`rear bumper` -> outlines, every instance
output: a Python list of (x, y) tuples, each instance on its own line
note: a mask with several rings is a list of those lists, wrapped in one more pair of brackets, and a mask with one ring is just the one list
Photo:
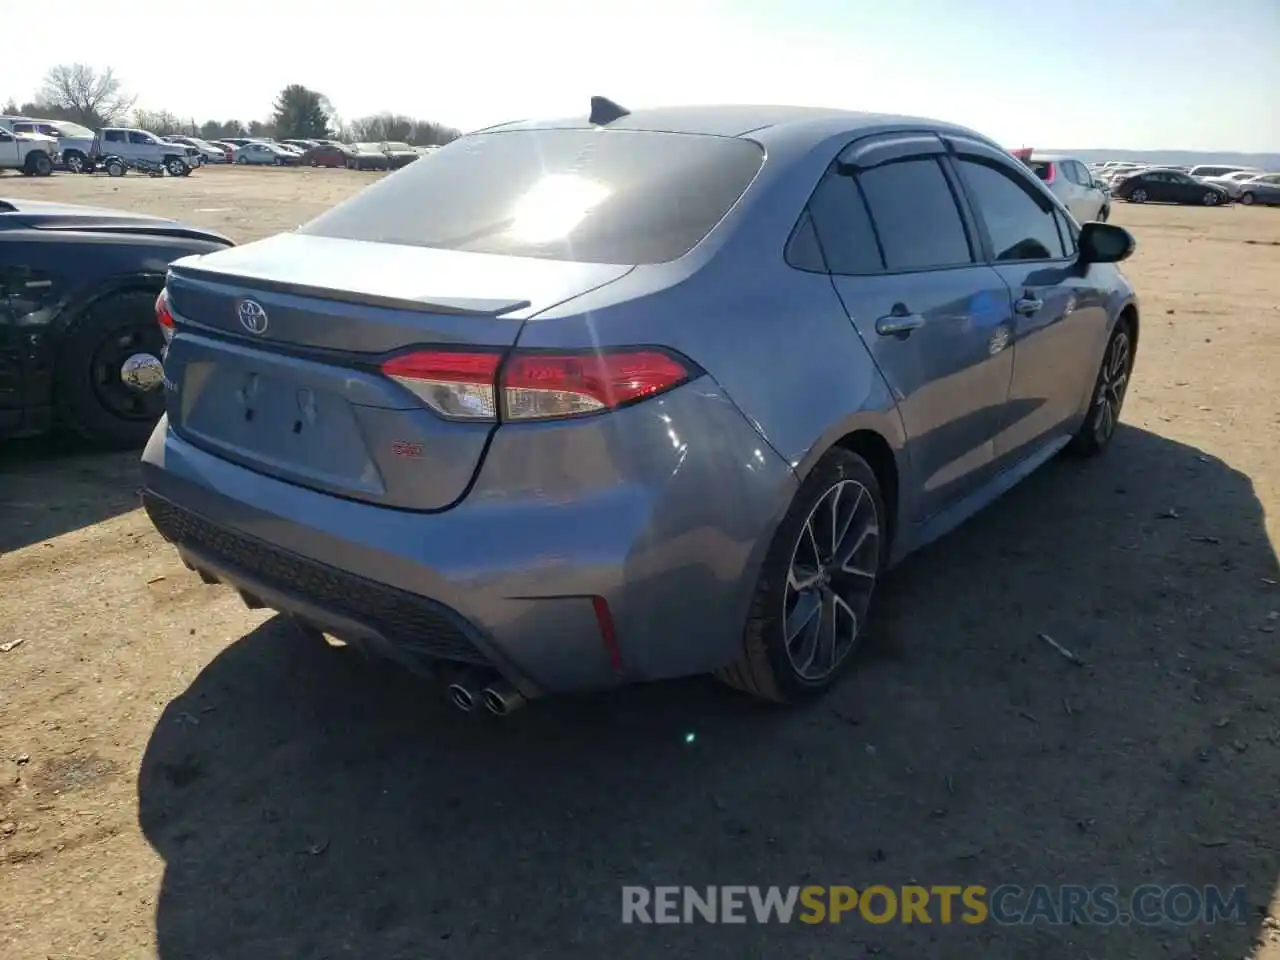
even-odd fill
[[(742, 630), (763, 552), (795, 489), (795, 475), (707, 378), (656, 400), (592, 420), (498, 430), (475, 486), (461, 505), (440, 513), (415, 513), (346, 500), (268, 478), (202, 451), (174, 434), (162, 418), (143, 455), (144, 495), (155, 526), (177, 546), (189, 564), (269, 607), (297, 615), (344, 639), (368, 642), (403, 654), (491, 666), (529, 696), (709, 672), (740, 655)], [(617, 644), (605, 641), (594, 598), (605, 599)], [(666, 447), (647, 442), (659, 426)]]

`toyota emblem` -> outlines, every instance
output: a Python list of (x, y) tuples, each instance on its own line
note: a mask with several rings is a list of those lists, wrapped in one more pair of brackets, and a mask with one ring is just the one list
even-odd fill
[(237, 313), (240, 324), (249, 332), (258, 335), (264, 334), (268, 327), (268, 316), (264, 308), (254, 300), (247, 299), (240, 302)]

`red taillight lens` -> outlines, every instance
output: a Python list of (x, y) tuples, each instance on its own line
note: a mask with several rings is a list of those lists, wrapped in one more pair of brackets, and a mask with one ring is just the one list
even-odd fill
[(504, 412), (507, 419), (523, 420), (570, 416), (616, 408), (669, 389), (689, 379), (689, 369), (667, 354), (656, 349), (614, 352), (548, 353), (515, 354), (503, 370), (502, 381)]
[(174, 319), (169, 306), (167, 290), (162, 290), (155, 301), (155, 310), (156, 320), (167, 342), (172, 339), (174, 332)]
[(564, 352), (516, 351), (503, 366), (500, 352), (422, 351), (393, 358), (382, 365), (382, 371), (409, 389), (436, 412), (453, 420), (497, 420), (500, 402), (502, 418), (521, 421), (555, 419), (611, 410), (663, 392), (691, 379), (696, 372), (682, 360), (660, 349), (648, 349)]
[(1057, 169), (1055, 163), (1050, 162), (1045, 165), (1045, 170), (1041, 180), (1047, 184), (1052, 184), (1056, 177)]

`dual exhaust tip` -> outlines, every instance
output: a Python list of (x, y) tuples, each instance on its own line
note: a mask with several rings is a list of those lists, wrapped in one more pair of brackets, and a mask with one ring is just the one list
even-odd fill
[(448, 686), (449, 701), (459, 709), (465, 712), (473, 712), (483, 705), (493, 716), (504, 717), (510, 715), (526, 703), (526, 698), (507, 681), (501, 678), (493, 678), (485, 682), (469, 677), (456, 680)]

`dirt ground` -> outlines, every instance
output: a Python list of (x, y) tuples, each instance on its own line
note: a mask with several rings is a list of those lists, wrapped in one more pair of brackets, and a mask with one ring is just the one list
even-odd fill
[[(809, 710), (768, 710), (702, 680), (538, 703), (504, 722), (457, 713), (435, 689), (343, 650), (310, 643), (185, 571), (137, 508), (135, 455), (88, 455), (47, 443), (0, 446), (0, 642), (25, 641), (0, 657), (0, 954), (6, 958), (600, 958), (974, 958), (1280, 958), (1280, 652), (1280, 383), (1280, 210), (1117, 206), (1116, 219), (1137, 233), (1139, 250), (1127, 268), (1143, 299), (1142, 339), (1122, 432), (1101, 460), (1055, 463), (894, 574), (874, 639), (848, 683)], [(622, 926), (621, 884), (905, 884), (1244, 884), (1249, 914), (1242, 925), (1130, 926), (870, 925)], [(213, 226), (242, 242), (297, 225), (374, 178), (345, 171), (201, 170), (188, 179), (3, 178), (0, 194), (142, 209)], [(1074, 666), (1039, 636), (1047, 634), (1085, 661)]]

